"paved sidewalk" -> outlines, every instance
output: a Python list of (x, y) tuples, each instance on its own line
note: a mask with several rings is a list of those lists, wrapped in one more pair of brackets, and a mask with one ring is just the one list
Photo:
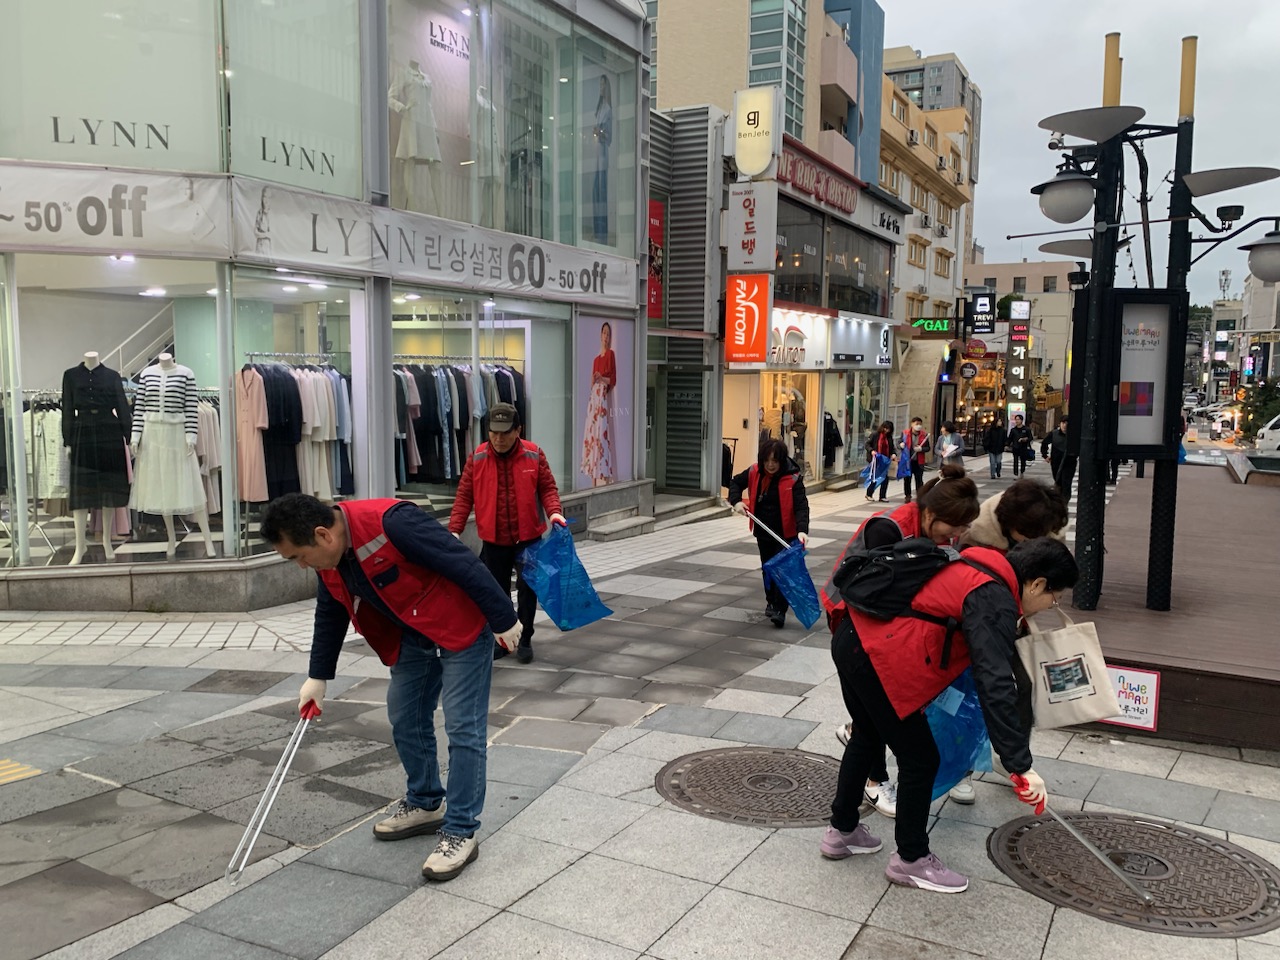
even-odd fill
[[(614, 616), (566, 636), (545, 624), (535, 638), (535, 664), (498, 663), (491, 697), (489, 781), (480, 859), (454, 882), (425, 886), (418, 873), (431, 841), (376, 842), (367, 822), (404, 789), (385, 716), (386, 671), (360, 640), (350, 638), (321, 723), (309, 734), (243, 881), (233, 889), (220, 876), (296, 718), (296, 691), (306, 667), (312, 604), (295, 604), (250, 615), (8, 616), (0, 631), (0, 951), (4, 959), (347, 958), (755, 958), (1152, 957), (1280, 960), (1280, 931), (1241, 941), (1174, 938), (1110, 925), (1039, 900), (1014, 885), (986, 859), (990, 829), (1027, 812), (1001, 783), (980, 782), (977, 805), (935, 804), (930, 836), (936, 853), (973, 879), (969, 892), (951, 898), (889, 886), (882, 874), (889, 852), (833, 863), (817, 855), (818, 829), (759, 829), (703, 819), (672, 808), (652, 787), (665, 762), (692, 751), (744, 743), (793, 747), (838, 756), (835, 728), (845, 717), (824, 628), (775, 630), (764, 618), (755, 547), (738, 518), (725, 518), (612, 544), (583, 543), (580, 553)], [(1280, 863), (1280, 754), (1154, 741), (1052, 731), (1036, 733), (1033, 748), (1058, 810), (1123, 810), (1192, 825)], [(814, 496), (810, 567), (821, 580), (850, 532), (872, 509), (856, 491)], [(985, 481), (985, 459), (969, 461), (986, 494), (1008, 483)], [(893, 824), (874, 816), (868, 826), (890, 844)]]

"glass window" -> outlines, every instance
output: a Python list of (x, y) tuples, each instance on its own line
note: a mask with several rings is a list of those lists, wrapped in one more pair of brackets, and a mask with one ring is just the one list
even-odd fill
[[(276, 0), (268, 5), (256, 0), (224, 0), (227, 84), (230, 101), (230, 165), (233, 172), (359, 199), (363, 195), (360, 101), (358, 0)], [(432, 109), (414, 101), (412, 109)], [(430, 96), (429, 87), (419, 95)]]
[(830, 251), (828, 263), (829, 274), (827, 304), (829, 308), (888, 317), (890, 292), (889, 277), (891, 253), (891, 245), (845, 225), (834, 221), (830, 225)]
[(751, 18), (751, 28), (752, 32), (761, 32), (769, 30), (780, 30), (783, 26), (783, 15), (779, 13), (766, 15), (756, 15)]
[(756, 66), (781, 63), (781, 50), (772, 50), (774, 51), (756, 52), (751, 54), (751, 62), (752, 66)]
[(752, 33), (750, 40), (750, 48), (754, 50), (775, 47), (782, 45), (782, 32), (779, 30), (770, 32), (758, 33)]
[(216, 171), (222, 167), (219, 109), (217, 21), (218, 5), (204, 0), (135, 0), (119, 4), (88, 4), (75, 0), (11, 0), (5, 3), (0, 38), (0, 157), (157, 169)]
[(951, 274), (952, 254), (950, 251), (939, 250), (935, 252), (935, 262), (934, 271), (937, 276), (945, 278), (949, 278)]
[(1013, 281), (1013, 293), (1024, 293), (1026, 290), (1026, 283), (1027, 279), (1025, 276), (1021, 277), (1014, 276)]
[(1055, 276), (1045, 276), (1043, 279), (1043, 285), (1042, 292), (1048, 293), (1051, 292), (1056, 292), (1058, 287), (1058, 278)]
[(776, 300), (822, 307), (823, 229), (823, 215), (810, 208), (779, 197), (778, 210), (778, 254), (775, 293)]

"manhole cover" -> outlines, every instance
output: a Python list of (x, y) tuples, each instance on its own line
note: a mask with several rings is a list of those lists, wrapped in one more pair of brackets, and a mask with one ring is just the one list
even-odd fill
[(751, 747), (740, 747), (707, 751), (683, 756), (667, 764), (654, 778), (657, 792), (677, 806), (703, 816), (729, 822), (776, 827), (801, 827), (827, 824), (838, 778), (840, 762), (830, 757), (790, 749)]
[(1242, 847), (1182, 827), (1125, 816), (1094, 813), (1061, 814), (1155, 898), (1148, 908), (1052, 817), (1020, 818), (994, 830), (987, 848), (992, 861), (1021, 887), (1044, 899), (1121, 925), (1182, 936), (1236, 938), (1249, 936), (1280, 927), (1280, 870)]

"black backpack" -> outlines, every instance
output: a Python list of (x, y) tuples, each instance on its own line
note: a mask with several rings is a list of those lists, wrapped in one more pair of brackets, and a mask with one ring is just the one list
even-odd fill
[(961, 558), (954, 548), (939, 545), (927, 537), (914, 537), (869, 550), (858, 549), (858, 544), (853, 545), (833, 576), (833, 583), (848, 607), (882, 620), (889, 620), (908, 613), (912, 600), (927, 581), (948, 564)]

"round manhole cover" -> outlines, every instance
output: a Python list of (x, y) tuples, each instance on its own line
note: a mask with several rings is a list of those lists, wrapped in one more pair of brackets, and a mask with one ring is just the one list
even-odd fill
[(826, 756), (790, 749), (753, 747), (740, 747), (707, 751), (683, 756), (667, 764), (655, 777), (655, 787), (663, 797), (682, 808), (703, 816), (729, 822), (776, 827), (817, 826), (827, 824), (839, 774), (839, 761)]
[(1180, 826), (1124, 816), (1095, 813), (1062, 814), (1109, 858), (1155, 898), (1149, 908), (1073, 837), (1050, 817), (1020, 818), (994, 830), (987, 848), (992, 861), (1021, 887), (1044, 899), (1125, 926), (1183, 936), (1231, 938), (1246, 937), (1280, 927), (1280, 870), (1242, 847)]

